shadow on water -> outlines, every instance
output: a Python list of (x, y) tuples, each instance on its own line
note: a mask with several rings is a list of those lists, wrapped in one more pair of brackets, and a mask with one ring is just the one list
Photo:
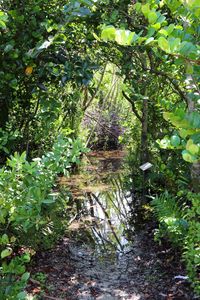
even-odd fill
[(129, 226), (130, 212), (131, 214), (132, 195), (130, 191), (125, 188), (124, 179), (128, 172), (124, 159), (126, 153), (122, 151), (100, 151), (87, 154), (80, 169), (79, 174), (74, 175), (69, 178), (61, 178), (61, 185), (66, 185), (70, 189), (72, 196), (71, 204), (74, 215), (70, 222), (69, 228), (71, 233), (75, 236), (80, 235), (84, 240), (88, 239), (99, 255), (107, 253), (111, 253), (119, 255), (128, 249), (130, 233), (133, 229)]

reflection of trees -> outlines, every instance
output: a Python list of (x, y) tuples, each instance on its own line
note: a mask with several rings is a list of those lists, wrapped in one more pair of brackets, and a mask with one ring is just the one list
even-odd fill
[(106, 159), (101, 161), (101, 169), (104, 170), (110, 170), (114, 172), (114, 171), (118, 171), (121, 168), (122, 164), (122, 160), (117, 158), (114, 159), (112, 158), (108, 159)]
[[(111, 185), (111, 189), (103, 191), (98, 193), (88, 192), (86, 194), (88, 201), (84, 203), (87, 208), (87, 212), (93, 217), (100, 221), (100, 222), (93, 222), (92, 230), (94, 235), (94, 239), (101, 243), (101, 245), (104, 249), (110, 246), (116, 250), (118, 248), (122, 251), (124, 247), (121, 240), (124, 229), (128, 228), (129, 209), (129, 205), (124, 193), (123, 186), (123, 180), (122, 174), (116, 174), (110, 178), (104, 178), (104, 183)], [(104, 221), (104, 224), (101, 223)]]
[[(125, 232), (129, 229), (129, 219), (130, 209), (129, 205), (130, 201), (130, 197), (127, 197), (127, 193), (124, 189), (124, 175), (122, 169), (120, 170), (122, 166), (122, 160), (118, 158), (119, 153), (113, 153), (113, 157), (106, 152), (100, 155), (106, 154), (103, 160), (99, 160), (99, 169), (93, 169), (89, 177), (83, 176), (83, 181), (78, 180), (78, 189), (76, 185), (76, 190), (74, 202), (77, 210), (76, 220), (81, 223), (83, 222), (90, 231), (97, 246), (97, 248), (105, 250), (123, 251), (124, 246), (127, 242), (123, 234)], [(86, 217), (90, 216), (90, 222)]]
[(90, 194), (95, 200), (99, 205), (101, 208), (104, 214), (109, 225), (114, 237), (115, 237), (115, 238), (117, 242), (120, 247), (121, 250), (123, 250), (123, 248), (119, 239), (115, 231), (115, 229), (110, 219), (109, 213), (108, 212), (104, 207), (101, 202), (95, 194), (91, 193)]

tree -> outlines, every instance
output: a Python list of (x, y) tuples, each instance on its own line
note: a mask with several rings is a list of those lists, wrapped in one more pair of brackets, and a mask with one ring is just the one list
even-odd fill
[[(113, 40), (122, 45), (138, 47), (138, 45), (150, 52), (150, 59), (149, 64), (143, 69), (164, 79), (179, 93), (182, 102), (176, 107), (172, 107), (164, 113), (164, 118), (174, 125), (178, 131), (178, 135), (177, 144), (170, 143), (170, 138), (168, 144), (172, 148), (178, 147), (183, 149), (182, 154), (183, 159), (194, 164), (195, 170), (199, 169), (199, 164), (200, 146), (199, 147), (200, 136), (199, 95), (200, 97), (198, 80), (200, 75), (199, 58), (199, 38), (198, 27), (199, 7), (197, 1), (183, 3), (180, 1), (161, 1), (158, 3), (155, 1), (150, 1), (145, 4), (138, 2), (132, 6), (133, 11), (133, 15), (143, 15), (146, 21), (145, 32), (132, 31), (121, 29), (117, 29), (113, 26), (106, 26), (102, 31), (101, 36), (105, 41)], [(159, 68), (155, 61), (160, 61)], [(197, 176), (195, 176), (195, 184), (197, 181)], [(175, 76), (171, 77), (171, 74), (175, 74)], [(195, 171), (196, 175), (200, 171)]]
[(2, 150), (7, 149), (8, 153), (26, 148), (28, 154), (34, 150), (43, 152), (47, 144), (51, 145), (58, 131), (69, 128), (75, 135), (81, 118), (80, 104), (82, 100), (82, 91), (90, 82), (97, 67), (96, 59), (86, 51), (91, 45), (90, 31), (85, 24), (86, 18), (91, 18), (90, 3), (86, 5), (82, 4), (76, 5), (71, 1), (66, 5), (65, 1), (29, 1), (23, 6), (20, 0), (15, 2), (7, 0), (1, 6), (1, 57), (0, 62), (2, 67), (0, 75), (1, 83), (0, 107), (2, 108), (0, 114), (0, 125), (5, 135), (14, 130), (18, 131), (18, 136), (9, 147), (9, 140)]

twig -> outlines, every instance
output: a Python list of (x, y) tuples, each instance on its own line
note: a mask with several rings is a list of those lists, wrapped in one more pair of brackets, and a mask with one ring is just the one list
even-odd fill
[(139, 114), (135, 106), (134, 100), (133, 100), (130, 98), (128, 96), (123, 90), (122, 93), (122, 94), (131, 105), (132, 106), (132, 110), (135, 115), (140, 121), (141, 122), (142, 122), (142, 118)]
[(84, 115), (95, 121), (98, 125), (102, 127), (109, 133), (113, 136), (113, 137), (118, 138), (118, 135), (114, 134), (109, 128), (108, 125), (104, 124), (101, 124), (99, 121), (99, 120), (87, 113)]
[(98, 84), (96, 89), (94, 93), (91, 97), (87, 103), (86, 102), (83, 108), (84, 111), (88, 110), (87, 109), (90, 105), (94, 99), (97, 95), (99, 91), (101, 83), (102, 83), (106, 69), (107, 64), (105, 64), (104, 68), (102, 73)]

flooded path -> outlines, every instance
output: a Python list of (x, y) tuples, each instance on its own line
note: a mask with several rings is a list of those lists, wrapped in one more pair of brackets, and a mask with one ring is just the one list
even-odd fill
[(130, 233), (131, 229), (129, 225), (129, 220), (131, 216), (130, 210), (131, 212), (132, 196), (130, 192), (124, 188), (124, 178), (127, 174), (127, 169), (123, 160), (125, 155), (124, 151), (102, 151), (102, 152), (88, 154), (86, 160), (83, 160), (83, 165), (79, 173), (69, 178), (62, 178), (59, 184), (68, 186), (72, 194), (72, 202), (75, 207), (75, 214), (69, 223), (69, 231), (80, 234), (80, 231), (84, 232), (84, 236), (87, 235), (89, 240), (95, 251), (98, 255), (108, 254), (113, 256), (122, 254), (129, 245), (128, 232)]
[(130, 190), (128, 170), (124, 161), (125, 152), (121, 151), (112, 151), (108, 152), (99, 152), (87, 154), (79, 173), (68, 178), (60, 178), (60, 185), (68, 188), (71, 193), (68, 210), (71, 217), (67, 234), (54, 249), (41, 254), (34, 269), (47, 275), (45, 289), (39, 299), (70, 300), (112, 300), (116, 299), (131, 300), (186, 300), (195, 299), (191, 294), (188, 283), (183, 280), (177, 280), (173, 277), (180, 275), (186, 275), (170, 249), (164, 249), (153, 242), (153, 231), (149, 224), (145, 224), (139, 232), (135, 230), (132, 223), (135, 196)]

